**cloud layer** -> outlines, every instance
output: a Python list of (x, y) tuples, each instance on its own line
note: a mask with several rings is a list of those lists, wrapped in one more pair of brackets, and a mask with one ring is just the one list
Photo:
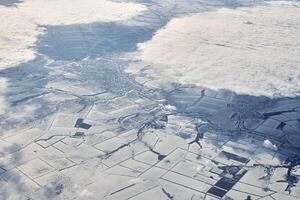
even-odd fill
[[(41, 26), (52, 25), (59, 25), (82, 24), (96, 22), (108, 22), (126, 20), (140, 13), (146, 9), (145, 7), (139, 4), (127, 3), (118, 3), (105, 0), (25, 0), (24, 2), (20, 3), (15, 7), (10, 7), (0, 6), (0, 60), (0, 70), (17, 65), (21, 63), (29, 61), (35, 58), (37, 53), (34, 46), (37, 41), (39, 36), (45, 32), (45, 29)], [(4, 97), (7, 89), (7, 80), (4, 78), (0, 78), (0, 115), (5, 113), (8, 107)]]
[(293, 96), (298, 94), (300, 90), (300, 4), (295, 2), (294, 3), (282, 2), (273, 2), (266, 5), (251, 7), (247, 7), (236, 9), (222, 9), (210, 12), (195, 14), (171, 20), (165, 27), (157, 32), (150, 41), (145, 42), (138, 45), (139, 51), (136, 58), (146, 63), (150, 64), (147, 69), (143, 69), (143, 73), (147, 74), (162, 82), (168, 81), (173, 82), (188, 83), (192, 83), (214, 89), (227, 89), (244, 94), (273, 96)]
[(64, 25), (88, 23), (97, 22), (97, 21), (106, 22), (125, 20), (130, 18), (138, 14), (146, 9), (144, 6), (138, 4), (128, 3), (118, 3), (105, 0), (26, 0), (15, 7), (10, 7), (0, 6), (1, 19), (0, 28), (0, 69), (15, 65), (32, 59), (35, 57), (36, 52), (33, 47), (38, 37), (38, 35), (43, 33), (43, 29), (38, 26), (46, 25)]

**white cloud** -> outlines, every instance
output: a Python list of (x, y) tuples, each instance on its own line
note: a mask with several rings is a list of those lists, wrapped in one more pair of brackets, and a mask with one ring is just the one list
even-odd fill
[(178, 109), (176, 107), (168, 104), (166, 106), (165, 104), (165, 109), (171, 111), (175, 111)]
[(35, 58), (36, 51), (33, 46), (37, 40), (38, 35), (43, 33), (43, 29), (39, 28), (39, 25), (65, 25), (98, 22), (98, 21), (107, 22), (125, 20), (130, 18), (138, 14), (146, 9), (144, 6), (132, 3), (119, 3), (106, 0), (26, 0), (15, 7), (10, 7), (0, 6), (1, 19), (0, 28), (0, 69), (28, 61)]
[(300, 3), (275, 2), (265, 5), (235, 9), (220, 9), (216, 11), (201, 13), (173, 19), (162, 29), (157, 32), (151, 40), (138, 45), (139, 50), (135, 58), (149, 64), (147, 69), (143, 71), (161, 82), (167, 82), (192, 83), (214, 89), (227, 89), (244, 94), (273, 96), (293, 96), (299, 93), (300, 83)]
[(264, 139), (263, 146), (265, 147), (272, 150), (276, 150), (274, 151), (278, 150), (277, 146), (271, 142), (271, 141), (266, 139), (265, 141)]

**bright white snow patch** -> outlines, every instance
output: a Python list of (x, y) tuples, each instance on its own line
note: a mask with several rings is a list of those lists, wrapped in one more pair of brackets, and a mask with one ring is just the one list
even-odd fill
[(38, 27), (40, 25), (66, 25), (84, 23), (90, 23), (99, 21), (104, 22), (126, 20), (138, 14), (146, 9), (145, 7), (139, 4), (129, 3), (119, 3), (106, 0), (26, 0), (15, 7), (8, 7), (0, 6), (1, 19), (0, 28), (0, 69), (21, 63), (35, 58), (36, 52), (33, 47), (39, 34), (43, 33), (43, 29)]
[(166, 106), (165, 104), (165, 109), (171, 111), (175, 111), (178, 109), (176, 107), (168, 104)]
[[(171, 20), (165, 27), (157, 32), (151, 40), (138, 45), (139, 52), (137, 53), (136, 58), (148, 64), (144, 72), (161, 82), (174, 82), (195, 84), (213, 89), (226, 89), (244, 94), (273, 96), (293, 96), (298, 94), (300, 90), (300, 2), (277, 2), (262, 6), (246, 7), (235, 9), (222, 9), (210, 12), (195, 14)], [(128, 68), (128, 71), (137, 70)]]
[(263, 146), (265, 147), (272, 150), (276, 150), (274, 151), (278, 150), (277, 146), (271, 142), (271, 141), (266, 139), (265, 141), (264, 139)]

